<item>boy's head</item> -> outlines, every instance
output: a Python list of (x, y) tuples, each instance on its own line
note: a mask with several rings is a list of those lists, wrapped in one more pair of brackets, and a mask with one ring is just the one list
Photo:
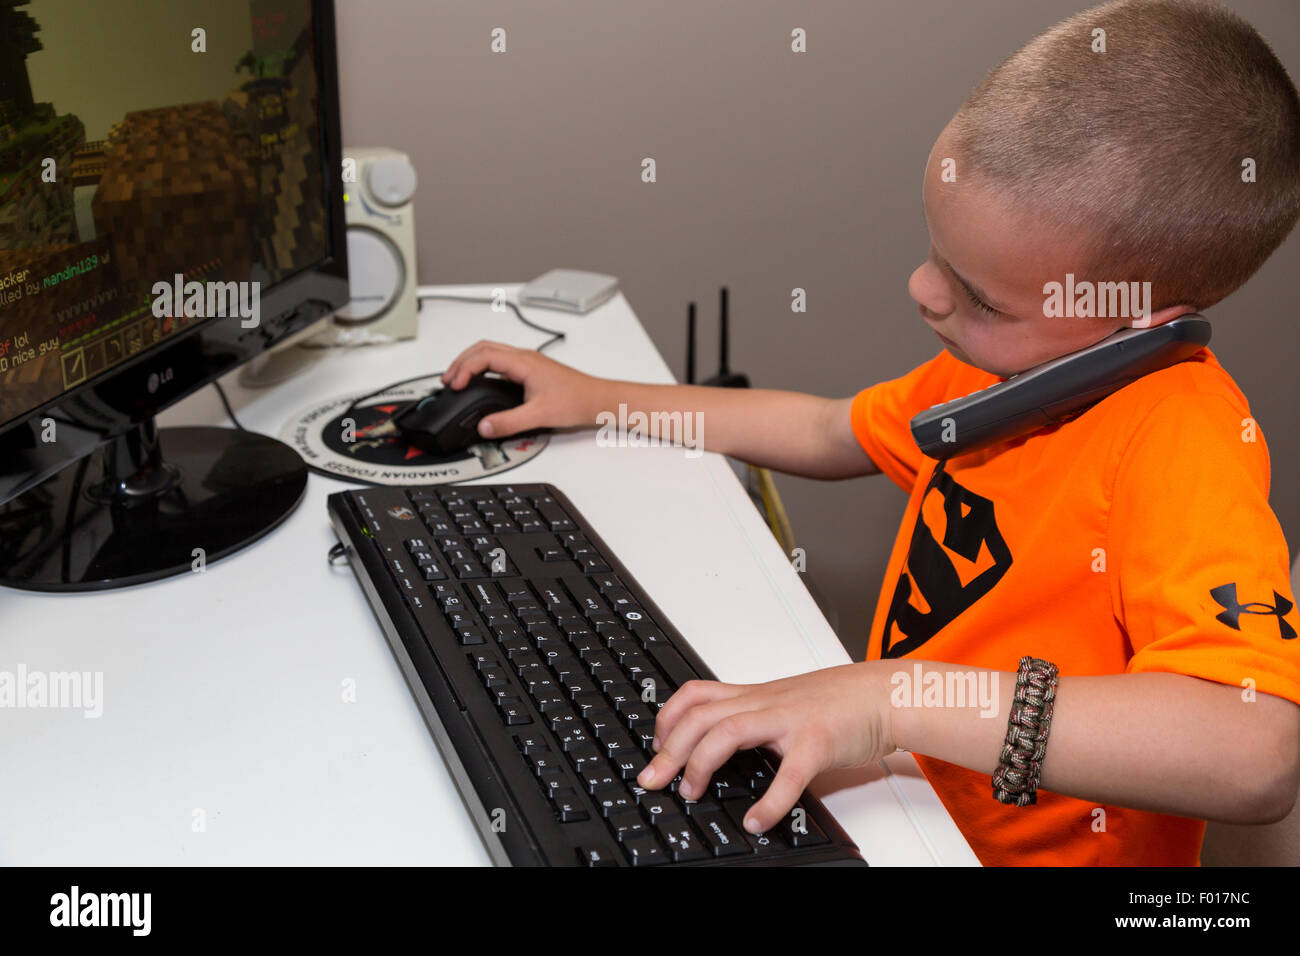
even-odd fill
[[(923, 195), (931, 239), (930, 256), (912, 276), (908, 288), (925, 318), (957, 358), (1004, 377), (1090, 344), (1126, 325), (1153, 325), (1214, 305), (1245, 282), (1285, 238), (1300, 215), (1300, 96), (1268, 45), (1248, 23), (1221, 6), (1201, 0), (1114, 0), (1073, 16), (1031, 41), (990, 73), (940, 134), (928, 161)], [(1068, 282), (1150, 283), (1149, 315), (1143, 317), (1134, 301), (1124, 316), (1067, 317), (1047, 314), (1045, 284)]]

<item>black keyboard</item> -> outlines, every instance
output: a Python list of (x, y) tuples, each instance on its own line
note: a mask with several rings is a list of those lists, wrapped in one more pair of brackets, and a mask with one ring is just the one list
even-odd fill
[(331, 522), (495, 863), (521, 865), (863, 864), (857, 849), (821, 804), (807, 793), (779, 828), (757, 837), (746, 832), (741, 822), (747, 809), (772, 781), (774, 761), (759, 749), (737, 753), (714, 776), (707, 794), (688, 802), (676, 794), (678, 779), (662, 790), (646, 791), (634, 780), (650, 759), (655, 715), (674, 690), (689, 679), (714, 677), (566, 497), (550, 484), (374, 488), (336, 493), (328, 498)]

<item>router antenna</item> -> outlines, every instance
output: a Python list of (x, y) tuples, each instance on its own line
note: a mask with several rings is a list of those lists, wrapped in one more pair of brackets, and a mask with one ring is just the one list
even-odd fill
[(719, 376), (729, 375), (729, 323), (728, 300), (728, 289), (724, 285), (721, 289), (720, 300), (720, 343), (719, 347), (720, 357), (720, 367)]
[(696, 321), (696, 305), (693, 301), (688, 304), (688, 319), (686, 369), (686, 384), (694, 384), (695, 380)]

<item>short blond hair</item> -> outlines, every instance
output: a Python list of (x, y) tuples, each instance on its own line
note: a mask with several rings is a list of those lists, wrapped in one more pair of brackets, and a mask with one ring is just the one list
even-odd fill
[[(1264, 39), (1240, 16), (1209, 0), (1114, 0), (1076, 14), (1036, 37), (993, 70), (968, 98), (950, 124), (959, 170), (1045, 215), (1055, 225), (1084, 235), (1088, 253), (1076, 272), (1100, 281), (1152, 281), (1153, 309), (1184, 303), (1203, 310), (1238, 289), (1285, 239), (1300, 216), (1300, 98), (1289, 76)], [(1245, 182), (1246, 160), (1254, 161), (1255, 182)], [(1104, 31), (1105, 52), (1094, 52), (1099, 29)]]

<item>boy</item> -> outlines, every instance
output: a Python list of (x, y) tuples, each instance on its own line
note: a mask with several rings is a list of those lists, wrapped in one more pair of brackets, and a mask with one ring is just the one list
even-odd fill
[[(1225, 9), (1195, 0), (1117, 0), (1078, 14), (1031, 41), (988, 76), (939, 136), (927, 164), (922, 195), (932, 244), (908, 289), (945, 351), (907, 375), (838, 401), (784, 392), (641, 385), (590, 378), (532, 352), (481, 342), (458, 356), (443, 378), (452, 389), (488, 369), (524, 384), (525, 404), (485, 419), (480, 433), (499, 436), (539, 426), (591, 426), (599, 411), (618, 408), (704, 413), (708, 449), (790, 473), (829, 479), (883, 472), (911, 493), (872, 628), (866, 661), (749, 687), (692, 681), (665, 702), (656, 721), (657, 753), (638, 781), (653, 790), (684, 774), (679, 787), (688, 798), (701, 794), (714, 770), (737, 748), (767, 746), (782, 757), (773, 785), (744, 818), (753, 833), (773, 827), (815, 775), (826, 768), (867, 764), (898, 748), (912, 752), (983, 864), (1196, 865), (1206, 821), (1270, 823), (1288, 815), (1300, 780), (1300, 622), (1290, 590), (1287, 546), (1268, 504), (1269, 456), (1240, 391), (1208, 350), (1127, 386), (1070, 420), (942, 463), (922, 456), (907, 427), (915, 413), (1093, 343), (1127, 325), (1152, 326), (1207, 308), (1239, 288), (1284, 239), (1300, 216), (1300, 99), (1284, 70), (1252, 27)], [(1060, 673), (1036, 802), (1014, 807), (993, 797), (991, 777), (999, 767), (1020, 659), (1052, 661)], [(976, 707), (896, 707), (890, 676), (918, 662), (925, 672), (997, 673), (1001, 719), (982, 720)], [(1087, 306), (1063, 315), (1048, 307), (1048, 290), (1072, 282), (1151, 282), (1147, 305), (1122, 316)]]

